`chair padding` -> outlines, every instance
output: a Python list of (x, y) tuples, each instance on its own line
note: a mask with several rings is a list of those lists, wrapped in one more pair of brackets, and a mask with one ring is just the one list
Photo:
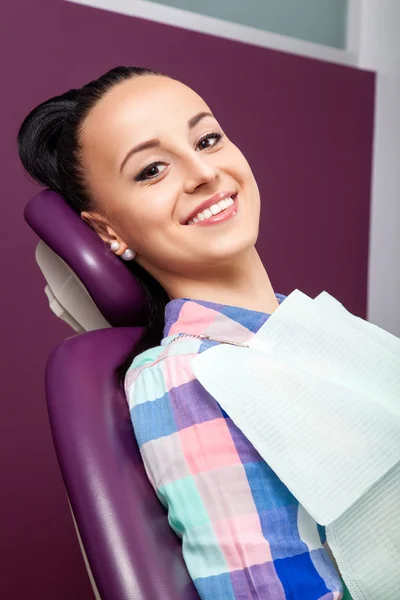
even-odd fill
[(84, 286), (106, 321), (113, 327), (145, 325), (145, 303), (142, 288), (132, 273), (120, 259), (116, 257), (108, 247), (98, 236), (63, 199), (53, 191), (45, 190), (33, 197), (27, 205), (24, 214), (26, 221), (36, 233), (73, 271)]
[(72, 337), (61, 344), (51, 355), (46, 370), (46, 393), (52, 432), (58, 458), (72, 508), (91, 569), (102, 600), (198, 600), (198, 595), (184, 565), (180, 542), (169, 526), (165, 512), (147, 478), (133, 432), (126, 398), (117, 385), (114, 370), (142, 333), (140, 328), (110, 328)]

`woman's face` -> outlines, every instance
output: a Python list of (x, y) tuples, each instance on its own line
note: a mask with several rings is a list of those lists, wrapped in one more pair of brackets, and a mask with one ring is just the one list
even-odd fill
[(117, 240), (121, 244), (120, 253), (128, 246), (137, 253), (136, 260), (162, 283), (169, 272), (185, 277), (202, 276), (219, 266), (228, 265), (256, 243), (258, 231), (260, 203), (259, 191), (249, 165), (240, 151), (228, 138), (204, 101), (191, 89), (179, 82), (161, 76), (143, 76), (125, 81), (111, 89), (96, 105), (85, 120), (82, 135), (83, 161), (90, 188), (96, 203), (95, 211), (81, 214), (108, 243)]

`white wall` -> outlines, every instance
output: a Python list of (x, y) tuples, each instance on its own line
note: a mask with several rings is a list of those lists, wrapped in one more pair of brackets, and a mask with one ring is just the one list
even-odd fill
[(359, 53), (359, 66), (377, 71), (372, 199), (368, 305), (368, 319), (400, 337), (400, 0), (356, 0), (360, 2)]

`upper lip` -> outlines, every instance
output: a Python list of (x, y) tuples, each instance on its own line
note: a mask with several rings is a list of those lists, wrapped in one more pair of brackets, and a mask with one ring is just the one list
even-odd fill
[(215, 194), (200, 204), (187, 216), (183, 222), (185, 225), (190, 220), (197, 216), (198, 213), (203, 211), (208, 208), (214, 204), (217, 204), (224, 199), (237, 196), (235, 191), (225, 191), (223, 192), (219, 192)]

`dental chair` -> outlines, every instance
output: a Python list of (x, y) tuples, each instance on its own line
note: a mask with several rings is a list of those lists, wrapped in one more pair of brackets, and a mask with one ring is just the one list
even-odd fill
[(165, 510), (159, 502), (146, 476), (131, 424), (128, 406), (123, 391), (118, 387), (114, 370), (139, 338), (145, 325), (144, 300), (140, 286), (129, 270), (67, 204), (60, 196), (48, 189), (31, 199), (25, 210), (25, 219), (41, 240), (37, 246), (36, 259), (47, 282), (45, 290), (52, 311), (71, 326), (75, 333), (52, 352), (46, 367), (46, 398), (55, 448), (83, 555), (96, 599), (107, 600), (199, 600), (182, 559), (181, 543), (169, 527)]

